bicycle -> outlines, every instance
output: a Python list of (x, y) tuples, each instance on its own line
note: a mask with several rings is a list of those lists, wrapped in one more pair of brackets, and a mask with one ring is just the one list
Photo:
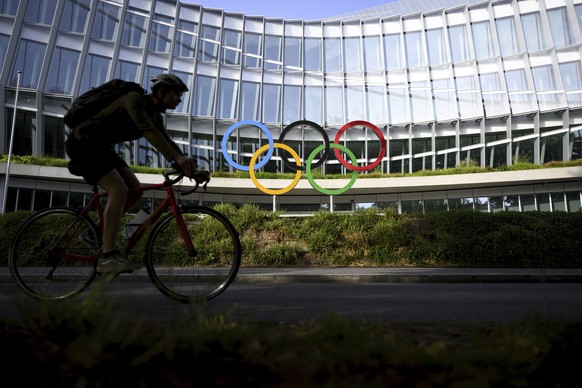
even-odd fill
[[(120, 253), (129, 254), (145, 234), (151, 228), (145, 249), (144, 262), (149, 278), (159, 291), (173, 300), (184, 303), (202, 302), (214, 298), (227, 289), (236, 276), (241, 262), (241, 248), (238, 233), (228, 218), (219, 212), (206, 206), (182, 206), (180, 197), (194, 192), (200, 183), (197, 179), (194, 189), (182, 192), (173, 188), (185, 176), (175, 168), (161, 172), (165, 180), (161, 183), (143, 185), (137, 189), (141, 192), (162, 189), (166, 190), (166, 196), (152, 211), (146, 220), (124, 243)], [(76, 296), (88, 287), (96, 277), (97, 253), (101, 243), (104, 207), (102, 201), (108, 194), (93, 186), (93, 193), (88, 203), (80, 209), (69, 207), (53, 207), (42, 210), (28, 218), (18, 229), (12, 242), (9, 257), (9, 265), (12, 276), (25, 294), (35, 299), (48, 300), (62, 300)], [(83, 234), (97, 242), (96, 246), (89, 247)]]

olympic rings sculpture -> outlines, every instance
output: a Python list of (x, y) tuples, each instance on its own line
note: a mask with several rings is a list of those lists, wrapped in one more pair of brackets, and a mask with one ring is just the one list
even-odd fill
[[(232, 167), (242, 171), (249, 171), (250, 177), (257, 188), (264, 193), (274, 195), (282, 195), (293, 189), (300, 180), (302, 172), (305, 171), (308, 180), (313, 188), (324, 194), (331, 195), (340, 195), (352, 187), (357, 178), (358, 172), (368, 171), (379, 165), (386, 152), (386, 143), (384, 135), (376, 126), (366, 121), (358, 120), (350, 122), (341, 127), (335, 137), (334, 142), (330, 143), (329, 137), (322, 127), (314, 122), (306, 120), (295, 121), (284, 128), (277, 142), (275, 142), (272, 135), (266, 126), (261, 123), (250, 120), (244, 120), (230, 126), (224, 135), (221, 143), (223, 156)], [(227, 144), (229, 136), (237, 129), (246, 125), (255, 126), (265, 133), (268, 143), (259, 148), (251, 157), (249, 166), (244, 166), (235, 162), (228, 153)], [(373, 130), (380, 141), (381, 147), (377, 158), (370, 164), (363, 166), (358, 166), (356, 157), (353, 152), (340, 143), (342, 134), (354, 126), (364, 126)], [(280, 156), (284, 164), (296, 172), (293, 180), (288, 186), (280, 189), (270, 189), (263, 186), (256, 178), (255, 171), (267, 164), (276, 148), (287, 151), (294, 159), (293, 164), (282, 152)], [(351, 179), (346, 186), (334, 190), (326, 189), (318, 185), (313, 177), (312, 170), (322, 165), (329, 156), (333, 148), (337, 160), (352, 173)], [(313, 150), (306, 160), (303, 167), (300, 158), (295, 150), (283, 143), (283, 139), (290, 130), (300, 126), (309, 126), (321, 134), (324, 143)], [(317, 154), (323, 151), (322, 155), (317, 162), (313, 163)], [(267, 152), (264, 158), (257, 164), (257, 160), (266, 150)], [(341, 152), (347, 154), (351, 162), (346, 161), (342, 156)]]

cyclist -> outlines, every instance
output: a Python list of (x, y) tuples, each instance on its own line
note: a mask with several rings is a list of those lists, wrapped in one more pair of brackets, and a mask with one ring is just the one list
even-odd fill
[[(129, 262), (115, 247), (115, 240), (123, 214), (140, 199), (142, 193), (131, 190), (142, 185), (124, 160), (119, 157), (114, 148), (115, 144), (139, 139), (144, 137), (169, 161), (177, 163), (187, 177), (196, 177), (197, 165), (193, 158), (186, 157), (166, 132), (162, 115), (167, 109), (174, 109), (180, 104), (183, 93), (189, 90), (180, 78), (172, 74), (160, 74), (151, 78), (151, 91), (148, 95), (132, 91), (118, 99), (97, 114), (73, 129), (66, 142), (66, 151), (70, 159), (69, 169), (73, 174), (82, 176), (90, 185), (98, 185), (106, 191), (108, 196), (103, 219), (103, 243), (97, 266), (97, 273), (119, 273), (141, 268), (139, 264)], [(86, 243), (98, 249), (96, 242), (85, 236)]]

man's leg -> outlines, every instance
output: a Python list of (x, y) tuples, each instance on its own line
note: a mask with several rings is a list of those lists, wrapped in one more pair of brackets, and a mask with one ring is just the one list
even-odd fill
[(141, 184), (132, 170), (128, 167), (122, 167), (117, 169), (117, 170), (124, 181), (128, 189), (128, 193), (126, 201), (123, 212), (125, 213), (128, 210), (142, 197), (143, 193), (142, 191), (134, 191), (141, 186)]
[(115, 243), (116, 237), (120, 224), (128, 194), (128, 187), (118, 171), (114, 169), (101, 178), (98, 183), (108, 194), (107, 204), (104, 211), (103, 238), (103, 246), (102, 251), (105, 253), (115, 250)]

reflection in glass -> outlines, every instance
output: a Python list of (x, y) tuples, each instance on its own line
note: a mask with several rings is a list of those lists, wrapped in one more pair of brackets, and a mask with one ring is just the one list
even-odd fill
[(86, 59), (80, 88), (80, 93), (102, 84), (107, 81), (107, 76), (111, 60), (110, 58), (93, 54), (89, 54)]
[(404, 67), (402, 55), (402, 50), (400, 34), (388, 34), (384, 36), (384, 50), (385, 62), (386, 70), (400, 69)]
[(358, 72), (362, 71), (361, 61), (360, 44), (360, 38), (356, 37), (349, 37), (344, 39), (344, 71), (347, 73), (351, 73)]
[(533, 52), (545, 49), (546, 47), (544, 36), (544, 30), (541, 21), (539, 12), (532, 13), (521, 15), (521, 22), (528, 51)]
[(320, 72), (321, 70), (322, 55), (321, 50), (321, 38), (305, 38), (304, 43), (304, 71), (315, 71)]
[(213, 112), (214, 98), (216, 90), (216, 78), (200, 75), (198, 75), (196, 81), (196, 92), (195, 96), (193, 114), (199, 116), (212, 116)]
[(268, 123), (277, 123), (281, 122), (281, 86), (274, 84), (263, 84), (263, 122)]
[(515, 23), (514, 17), (505, 17), (496, 20), (497, 32), (498, 32), (499, 44), (502, 56), (506, 56), (515, 54), (521, 52), (520, 47), (516, 32)]
[(88, 14), (89, 14), (90, 0), (67, 0), (64, 7), (59, 30), (78, 33), (82, 33), (84, 32)]
[(123, 26), (122, 44), (128, 46), (140, 47), (144, 47), (145, 43), (146, 33), (146, 17), (131, 12), (127, 12), (125, 18), (125, 22)]
[(466, 61), (470, 59), (469, 43), (468, 42), (465, 25), (458, 25), (449, 27), (449, 37), (451, 50), (451, 54), (453, 63), (456, 63)]
[(95, 16), (95, 20), (93, 24), (92, 39), (108, 40), (113, 40), (118, 28), (121, 11), (121, 7), (113, 4), (102, 2), (97, 3), (97, 11)]
[(431, 29), (427, 30), (427, 43), (429, 59), (429, 64), (432, 66), (443, 64), (447, 62), (446, 49), (443, 31), (442, 27), (437, 29)]
[(547, 14), (555, 48), (559, 48), (568, 46), (574, 43), (573, 36), (569, 22), (568, 13), (567, 15), (566, 7), (559, 8), (555, 8), (547, 10)]
[(15, 60), (12, 71), (12, 76), (9, 82), (9, 86), (16, 86), (18, 71), (22, 71), (20, 87), (36, 89), (38, 85), (46, 50), (46, 45), (44, 44), (31, 41), (22, 38), (19, 43)]
[(482, 21), (480, 22), (476, 22), (472, 24), (473, 41), (475, 49), (476, 55), (476, 60), (481, 60), (491, 58), (494, 56), (494, 51), (493, 42), (491, 38), (490, 24), (489, 21)]
[(340, 54), (341, 50), (341, 40), (338, 38), (324, 38), (325, 60), (325, 73), (340, 72), (342, 68), (341, 65), (341, 58)]

